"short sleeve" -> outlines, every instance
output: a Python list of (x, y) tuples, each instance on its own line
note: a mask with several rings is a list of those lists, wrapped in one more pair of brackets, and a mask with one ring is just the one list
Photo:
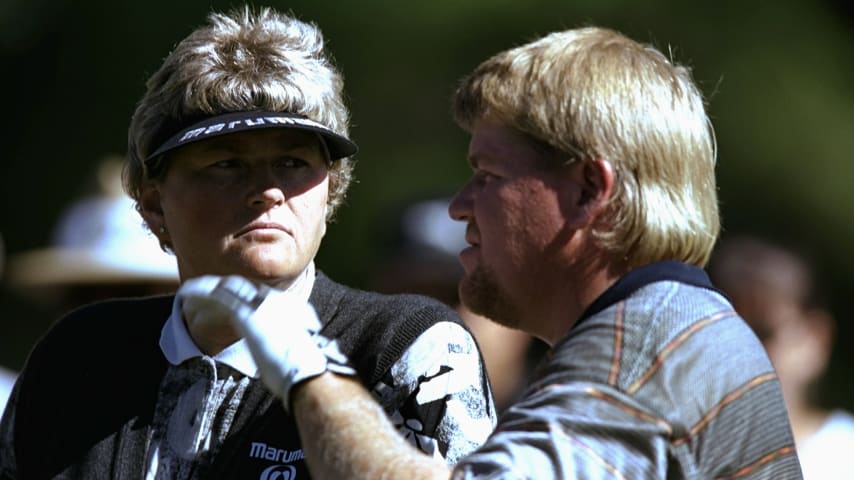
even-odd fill
[(503, 413), (501, 425), (480, 449), (457, 464), (452, 478), (456, 480), (493, 479), (555, 479), (576, 478), (581, 479), (668, 478), (668, 433), (670, 428), (665, 422), (646, 411), (630, 398), (616, 391), (591, 384), (573, 384), (569, 385), (551, 385), (537, 392), (529, 392), (527, 397)]

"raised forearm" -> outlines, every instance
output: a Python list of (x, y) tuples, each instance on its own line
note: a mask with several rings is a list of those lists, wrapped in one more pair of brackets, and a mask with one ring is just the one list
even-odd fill
[(314, 478), (383, 479), (419, 480), (424, 479), (448, 479), (451, 473), (444, 462), (427, 456), (410, 445), (396, 431), (381, 408), (360, 383), (352, 379), (328, 373), (295, 386), (291, 396), (291, 406), (298, 425), (307, 462)]

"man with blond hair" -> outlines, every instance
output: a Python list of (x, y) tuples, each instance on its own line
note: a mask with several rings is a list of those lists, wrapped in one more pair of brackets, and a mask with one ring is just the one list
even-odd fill
[(467, 247), (459, 254), (465, 273), (459, 288), (463, 302), (475, 312), (537, 336), (552, 348), (523, 397), (500, 417), (498, 427), (482, 447), (459, 461), (452, 469), (414, 451), (393, 435), (383, 414), (358, 383), (344, 375), (324, 371), (309, 332), (277, 332), (246, 308), (230, 316), (248, 340), (266, 383), (295, 414), (313, 473), (328, 478), (610, 478), (643, 479), (712, 478), (788, 479), (801, 477), (788, 418), (775, 372), (758, 339), (702, 271), (719, 233), (719, 222), (714, 169), (716, 158), (715, 140), (701, 94), (688, 71), (654, 49), (608, 29), (589, 27), (554, 33), (489, 58), (462, 82), (454, 97), (455, 120), (472, 135), (467, 156), (474, 174), (449, 205), (450, 216), (467, 224)]

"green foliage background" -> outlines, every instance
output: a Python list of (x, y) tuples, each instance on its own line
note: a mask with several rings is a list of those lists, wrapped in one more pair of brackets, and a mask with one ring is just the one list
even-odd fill
[[(794, 0), (786, 2), (749, 1), (689, 2), (670, 0), (576, 0), (468, 0), (420, 2), (387, 1), (273, 0), (266, 4), (319, 24), (345, 77), (353, 116), (352, 136), (360, 143), (356, 182), (336, 223), (331, 227), (317, 263), (338, 280), (362, 286), (383, 252), (373, 232), (389, 204), (426, 192), (453, 192), (467, 177), (465, 135), (455, 127), (448, 114), (448, 98), (458, 79), (488, 55), (556, 29), (592, 24), (608, 26), (672, 52), (674, 59), (690, 66), (708, 98), (719, 146), (719, 183), (725, 235), (745, 229), (803, 242), (817, 253), (840, 327), (826, 401), (854, 409), (854, 387), (849, 370), (854, 358), (848, 346), (854, 335), (847, 313), (854, 310), (849, 280), (854, 273), (850, 244), (854, 234), (851, 210), (854, 142), (854, 15), (845, 2)], [(202, 22), (209, 9), (228, 10), (235, 2), (63, 0), (0, 0), (0, 61), (4, 114), (0, 116), (2, 203), (0, 229), (9, 254), (48, 244), (53, 224), (64, 207), (78, 196), (95, 166), (106, 154), (124, 154), (127, 123), (145, 82), (174, 44)], [(4, 328), (20, 321), (21, 307), (4, 294), (0, 317)], [(25, 347), (0, 352), (0, 362), (18, 368)], [(21, 344), (28, 346), (33, 339), (22, 335)]]

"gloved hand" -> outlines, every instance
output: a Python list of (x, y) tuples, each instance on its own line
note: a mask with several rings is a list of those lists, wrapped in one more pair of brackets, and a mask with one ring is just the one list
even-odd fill
[(314, 309), (308, 302), (298, 299), (292, 294), (263, 285), (257, 285), (239, 276), (218, 277), (206, 276), (187, 280), (176, 293), (182, 299), (182, 313), (198, 322), (209, 321), (216, 322), (227, 319), (246, 340), (258, 367), (261, 378), (270, 390), (285, 401), (285, 405), (288, 409), (291, 388), (300, 382), (321, 374), (328, 370), (343, 375), (356, 375), (355, 370), (349, 366), (347, 358), (339, 349), (337, 343), (318, 334), (321, 324)]

